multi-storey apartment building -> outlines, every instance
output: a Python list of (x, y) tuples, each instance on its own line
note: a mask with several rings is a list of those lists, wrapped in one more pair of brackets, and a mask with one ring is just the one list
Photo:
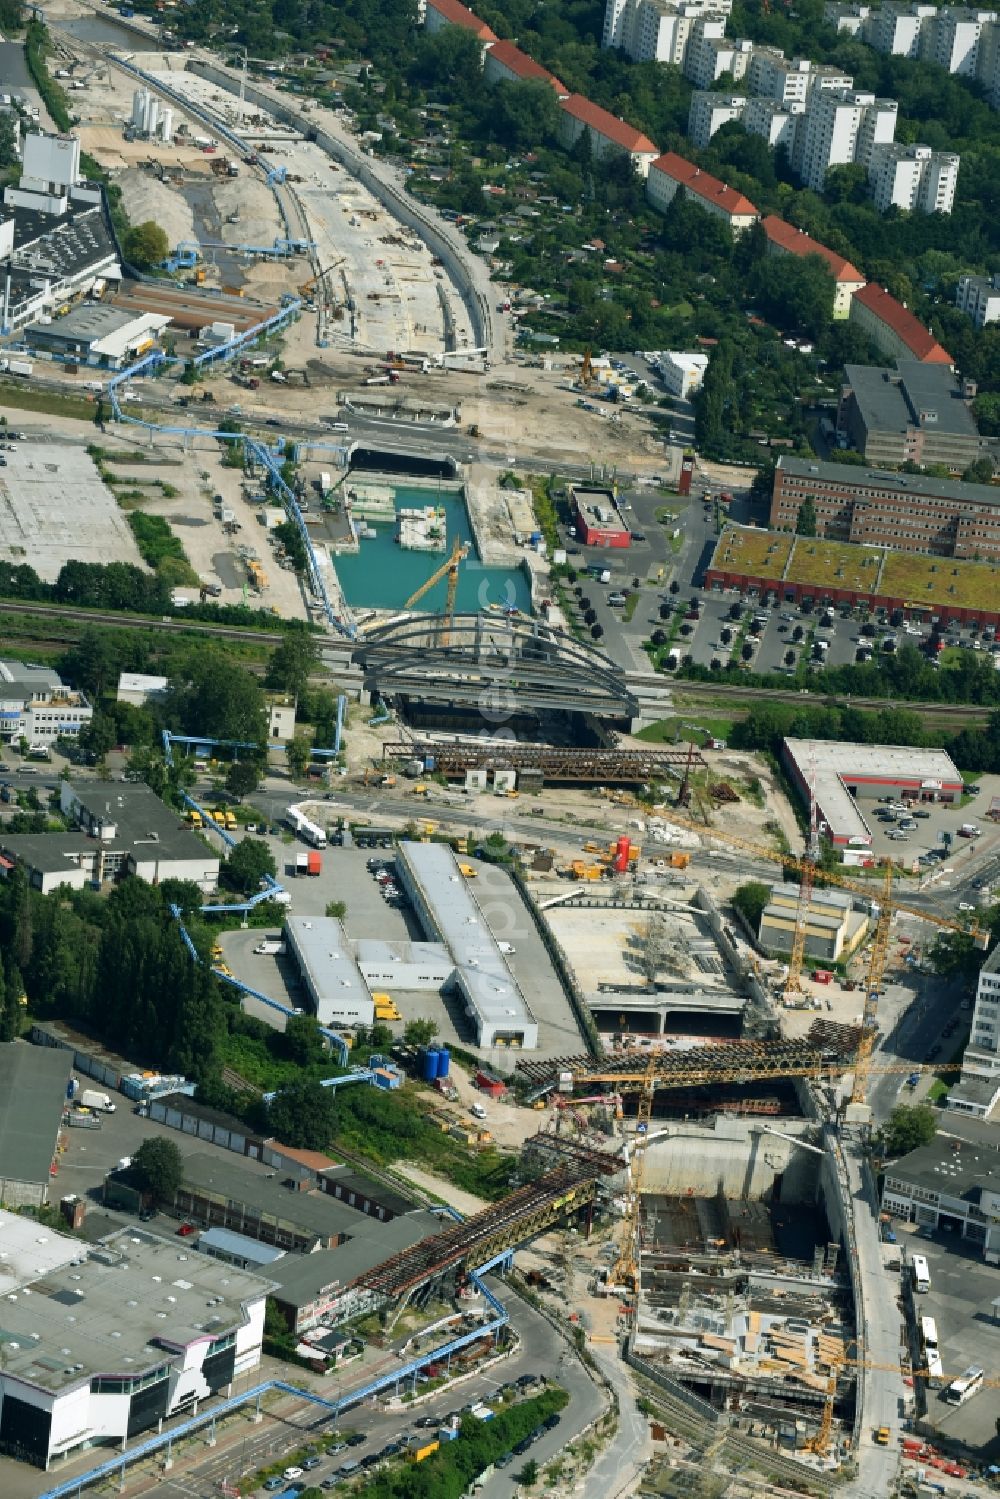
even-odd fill
[(991, 278), (966, 274), (960, 278), (956, 291), (956, 306), (968, 315), (979, 328), (1000, 320), (1000, 274), (995, 273)]
[(950, 214), (953, 207), (961, 158), (955, 153), (933, 151), (929, 146), (919, 144), (907, 145), (892, 142), (875, 145), (868, 170), (874, 205), (882, 213), (894, 206), (907, 211)]
[(778, 255), (817, 256), (825, 262), (833, 277), (835, 285), (833, 319), (845, 319), (849, 316), (851, 298), (865, 286), (864, 275), (845, 258), (778, 217), (771, 215), (763, 219), (762, 226), (768, 241), (768, 253)]
[(743, 128), (749, 133), (762, 137), (772, 149), (783, 147), (791, 158), (796, 130), (808, 106), (803, 102), (781, 105), (770, 99), (752, 97), (748, 99), (742, 117)]
[(652, 164), (647, 177), (647, 197), (652, 207), (661, 212), (665, 211), (679, 191), (690, 198), (707, 212), (725, 220), (734, 234), (738, 235), (750, 227), (759, 216), (755, 205), (742, 194), (678, 155), (669, 151), (658, 157)]
[(688, 121), (687, 134), (695, 146), (702, 148), (707, 146), (715, 133), (727, 123), (741, 120), (748, 102), (746, 98), (697, 89), (692, 95)]
[(870, 283), (852, 299), (850, 316), (883, 354), (891, 358), (916, 360), (922, 363), (952, 366), (952, 357), (913, 313), (881, 287)]
[(984, 1118), (1000, 1100), (1000, 945), (987, 958), (980, 972), (972, 1018), (970, 1039), (963, 1055), (961, 1080), (949, 1093), (948, 1107), (964, 1113)]

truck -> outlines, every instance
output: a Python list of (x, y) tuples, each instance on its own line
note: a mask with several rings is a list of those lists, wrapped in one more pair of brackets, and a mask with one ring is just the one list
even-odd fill
[(306, 854), (307, 864), (307, 874), (314, 877), (321, 875), (322, 861), (320, 853), (314, 850)]
[(96, 1111), (110, 1114), (116, 1112), (116, 1105), (107, 1093), (91, 1089), (86, 1089), (81, 1092), (77, 1101), (80, 1106)]
[(322, 471), (319, 476), (319, 486), (320, 492), (324, 495), (328, 494), (332, 488), (332, 481), (331, 474), (327, 471)]
[(33, 372), (33, 366), (32, 362), (28, 360), (13, 358), (6, 362), (6, 369), (10, 374), (25, 378), (30, 378)]
[(295, 870), (296, 876), (303, 876), (308, 874), (308, 861), (309, 855), (304, 851), (299, 851), (295, 857)]
[(325, 832), (296, 808), (290, 806), (286, 815), (286, 820), (291, 829), (306, 842), (317, 848), (324, 848), (328, 845)]
[(481, 1103), (475, 1102), (470, 1105), (470, 1111), (474, 1118), (482, 1120), (487, 1118), (487, 1111)]
[(286, 951), (286, 946), (284, 942), (276, 938), (265, 938), (253, 949), (254, 955), (262, 955), (283, 956)]

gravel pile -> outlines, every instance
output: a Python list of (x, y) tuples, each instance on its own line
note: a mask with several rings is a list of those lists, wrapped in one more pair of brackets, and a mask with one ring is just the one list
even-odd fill
[(137, 169), (127, 169), (116, 176), (116, 180), (121, 189), (125, 211), (132, 224), (140, 224), (152, 219), (165, 230), (171, 248), (175, 248), (180, 242), (194, 240), (196, 236), (192, 210), (182, 196), (148, 172)]

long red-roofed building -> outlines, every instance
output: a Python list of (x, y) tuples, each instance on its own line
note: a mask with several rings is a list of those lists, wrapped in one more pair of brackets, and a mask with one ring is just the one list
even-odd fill
[(882, 288), (871, 282), (851, 299), (850, 320), (858, 325), (871, 339), (882, 352), (892, 357), (912, 358), (922, 363), (952, 365), (953, 358), (937, 341), (931, 332), (903, 305)]
[(428, 32), (433, 33), (448, 25), (456, 25), (471, 31), (485, 44), (491, 44), (497, 40), (495, 34), (489, 26), (458, 0), (426, 0), (424, 22)]
[(660, 149), (643, 133), (581, 95), (573, 94), (559, 101), (563, 116), (562, 140), (565, 146), (570, 147), (586, 132), (595, 156), (622, 154), (628, 155), (636, 171), (645, 178)]
[(661, 212), (665, 211), (680, 190), (706, 211), (724, 219), (729, 225), (734, 235), (744, 232), (760, 217), (755, 205), (744, 195), (675, 153), (667, 151), (651, 163), (647, 179), (647, 198), (653, 208)]
[(811, 238), (808, 234), (774, 215), (769, 215), (762, 220), (762, 227), (768, 241), (768, 252), (772, 254), (791, 254), (804, 257), (811, 255), (818, 256), (828, 265), (835, 282), (833, 319), (845, 319), (849, 317), (852, 297), (865, 286), (865, 278), (859, 270), (843, 256)]
[(485, 54), (484, 69), (487, 82), (509, 81), (513, 82), (540, 81), (548, 83), (561, 99), (568, 97), (569, 91), (560, 80), (511, 42), (507, 41), (496, 41)]

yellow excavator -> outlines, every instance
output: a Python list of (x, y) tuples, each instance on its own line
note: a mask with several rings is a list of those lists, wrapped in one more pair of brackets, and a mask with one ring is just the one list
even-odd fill
[(456, 537), (450, 555), (412, 595), (405, 601), (404, 608), (408, 609), (414, 607), (434, 586), (446, 573), (448, 577), (445, 623), (440, 636), (440, 644), (446, 648), (450, 642), (450, 635), (454, 617), (457, 589), (459, 565), (469, 553), (469, 544), (460, 542)]

